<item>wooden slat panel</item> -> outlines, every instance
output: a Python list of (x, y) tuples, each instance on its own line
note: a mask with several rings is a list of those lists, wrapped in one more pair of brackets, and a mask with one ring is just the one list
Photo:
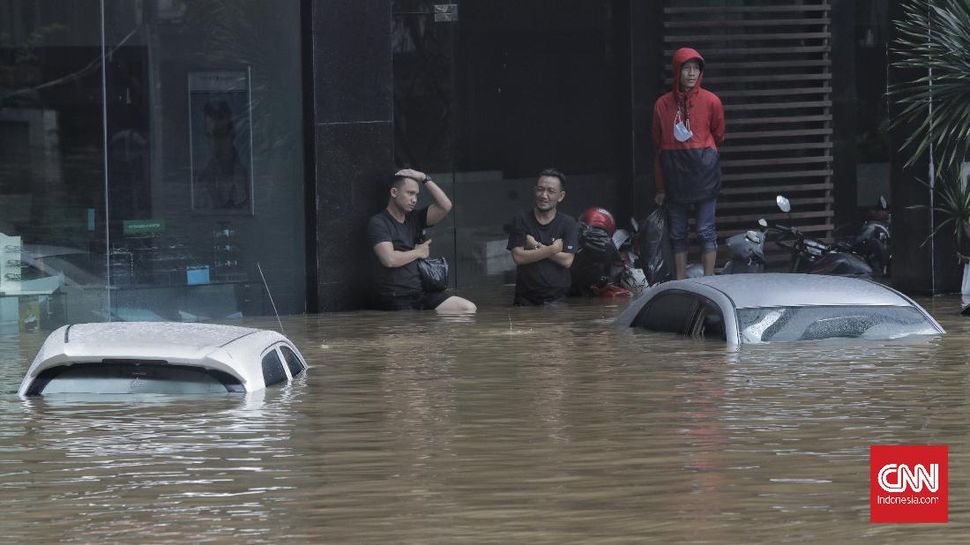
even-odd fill
[[(830, 52), (830, 45), (795, 46), (755, 47), (718, 48), (714, 56), (709, 53), (705, 55), (705, 59), (709, 61), (713, 58), (735, 55), (742, 55), (746, 56), (755, 55), (784, 55), (814, 53), (825, 53)], [(665, 49), (664, 54), (665, 58), (670, 58), (676, 49)]]
[(689, 42), (693, 43), (714, 42), (758, 41), (789, 40), (818, 39), (826, 39), (830, 38), (830, 33), (826, 32), (783, 32), (781, 33), (726, 34), (704, 34), (682, 35), (665, 35), (663, 41), (668, 43), (677, 42)]
[(829, 169), (821, 170), (808, 170), (794, 171), (772, 172), (751, 172), (736, 174), (724, 174), (721, 179), (726, 182), (731, 181), (742, 181), (765, 180), (815, 177), (832, 175), (833, 171)]
[[(720, 148), (724, 185), (717, 220), (720, 238), (757, 227), (758, 218), (793, 225), (813, 237), (824, 238), (830, 235), (833, 221), (832, 118), (830, 3), (824, 0), (808, 5), (797, 4), (799, 0), (778, 1), (765, 5), (723, 5), (723, 0), (695, 0), (687, 7), (681, 0), (666, 0), (664, 34), (666, 63), (678, 44), (699, 44), (707, 62), (704, 84), (721, 98), (727, 115), (728, 143)], [(778, 194), (792, 196), (793, 214), (779, 212), (773, 198)], [(767, 248), (772, 260), (788, 261), (786, 251)], [(669, 64), (663, 73), (670, 74)]]
[[(763, 61), (738, 61), (734, 62), (718, 61), (717, 66), (718, 71), (725, 71), (738, 70), (749, 71), (757, 69), (770, 68), (793, 68), (816, 67), (831, 67), (831, 59), (811, 59), (809, 60), (785, 60)], [(664, 65), (666, 74), (672, 72), (672, 65), (668, 62)], [(716, 55), (720, 50), (715, 52)]]
[(796, 142), (780, 144), (750, 145), (734, 145), (730, 141), (719, 148), (722, 154), (758, 152), (767, 152), (793, 150), (822, 149), (831, 149), (833, 146), (832, 142), (816, 142), (806, 143)]
[(788, 26), (808, 26), (824, 24), (831, 24), (831, 19), (827, 16), (821, 17), (805, 18), (793, 19), (789, 18), (781, 19), (709, 19), (691, 18), (690, 20), (676, 21), (671, 21), (664, 24), (665, 28), (684, 28), (691, 29), (701, 27), (713, 27), (717, 28), (732, 27), (750, 27), (767, 26), (771, 27)]
[(789, 214), (778, 212), (776, 207), (776, 213), (762, 214), (747, 214), (732, 216), (717, 216), (717, 223), (746, 222), (751, 222), (756, 225), (758, 218), (764, 218), (770, 222), (774, 220), (784, 221), (801, 219), (818, 218), (828, 218), (833, 216), (834, 212), (830, 210), (793, 212)]
[(773, 110), (777, 109), (786, 110), (790, 110), (812, 108), (829, 108), (833, 105), (831, 100), (819, 100), (815, 101), (786, 102), (768, 103), (759, 102), (755, 103), (731, 104), (722, 104), (726, 112), (746, 111), (753, 110), (757, 111), (762, 110)]
[(795, 123), (822, 122), (832, 122), (832, 114), (823, 114), (821, 115), (791, 116), (785, 117), (775, 116), (777, 117), (735, 117), (731, 119), (731, 126), (744, 125), (752, 125), (767, 124), (786, 123), (790, 124)]
[[(775, 200), (769, 200), (744, 201), (736, 202), (717, 202), (717, 210), (734, 209), (761, 208), (765, 210), (777, 210)], [(830, 195), (826, 197), (800, 199), (789, 199), (794, 209), (804, 206), (823, 204), (830, 204), (834, 201)]]
[(749, 131), (729, 132), (726, 138), (733, 139), (764, 138), (799, 137), (800, 136), (819, 136), (832, 135), (832, 128), (824, 128), (822, 129), (803, 129), (772, 131)]
[(825, 85), (824, 87), (786, 88), (764, 89), (732, 90), (719, 90), (715, 93), (721, 98), (748, 97), (766, 97), (770, 96), (781, 97), (789, 97), (793, 95), (830, 95), (832, 88)]
[(791, 164), (822, 163), (833, 161), (831, 155), (823, 155), (821, 156), (797, 157), (769, 158), (742, 160), (720, 160), (721, 167), (726, 169), (733, 168), (760, 166), (793, 165)]
[[(800, 232), (807, 233), (815, 233), (829, 231), (833, 229), (834, 225), (830, 223), (822, 223), (824, 224), (802, 225), (797, 226)], [(738, 227), (722, 228), (718, 225), (718, 232), (719, 236), (727, 237), (753, 229), (758, 229), (756, 222), (754, 227)]]
[(717, 14), (737, 13), (741, 14), (775, 12), (827, 12), (832, 8), (827, 4), (810, 5), (794, 4), (788, 5), (762, 6), (672, 6), (663, 8), (664, 13), (672, 15), (677, 14), (708, 14), (716, 10)]
[(759, 187), (724, 187), (721, 191), (721, 195), (729, 195), (752, 194), (771, 192), (773, 194), (785, 194), (794, 192), (827, 191), (831, 190), (834, 186), (830, 181), (823, 183), (813, 183), (797, 184), (775, 185)]
[[(832, 79), (831, 73), (818, 73), (814, 74), (779, 74), (763, 75), (741, 76), (705, 76), (703, 80), (704, 87), (708, 84), (726, 83), (731, 84), (748, 83), (771, 82), (808, 81), (827, 81)], [(669, 87), (672, 83), (672, 78), (665, 78), (665, 84)]]

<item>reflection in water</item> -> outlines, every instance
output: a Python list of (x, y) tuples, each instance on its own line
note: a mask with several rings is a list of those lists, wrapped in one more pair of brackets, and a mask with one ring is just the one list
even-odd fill
[[(957, 317), (958, 297), (922, 300), (950, 332), (947, 337), (906, 339), (883, 343), (839, 340), (745, 346), (733, 352), (721, 344), (609, 327), (623, 305), (583, 300), (565, 309), (524, 309), (485, 305), (476, 316), (365, 312), (284, 318), (284, 327), (311, 363), (310, 372), (293, 384), (246, 397), (54, 398), (18, 400), (15, 390), (42, 337), (0, 337), (0, 507), (4, 542), (170, 543), (239, 541), (248, 543), (609, 542), (897, 542), (948, 543), (965, 530), (966, 508), (961, 500), (968, 464), (966, 432), (970, 319)], [(950, 444), (950, 525), (869, 525), (868, 521), (868, 446), (903, 443)], [(274, 329), (275, 317), (248, 323)]]

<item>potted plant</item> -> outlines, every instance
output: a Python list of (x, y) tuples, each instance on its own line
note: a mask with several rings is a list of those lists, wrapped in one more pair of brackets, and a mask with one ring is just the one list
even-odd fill
[[(930, 207), (943, 219), (931, 233), (930, 238), (943, 228), (952, 225), (959, 250), (965, 240), (970, 240), (970, 189), (965, 178), (957, 174), (970, 153), (970, 2), (963, 0), (906, 0), (902, 6), (904, 17), (894, 22), (898, 35), (893, 48), (894, 66), (916, 74), (913, 78), (893, 84), (889, 95), (902, 109), (893, 122), (898, 126), (907, 126), (912, 132), (904, 142), (902, 150), (907, 158), (905, 166), (912, 166), (917, 160), (928, 156), (931, 161), (931, 172), (938, 173)], [(965, 263), (963, 286), (965, 291), (970, 285), (970, 258), (958, 251), (958, 258)]]

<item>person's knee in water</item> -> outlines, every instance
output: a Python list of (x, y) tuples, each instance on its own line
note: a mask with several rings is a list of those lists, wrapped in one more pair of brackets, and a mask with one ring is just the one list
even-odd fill
[[(445, 291), (429, 292), (423, 287), (417, 261), (430, 257), (431, 240), (422, 240), (424, 229), (442, 221), (452, 209), (452, 203), (443, 190), (425, 174), (411, 169), (402, 169), (395, 174), (390, 184), (386, 208), (369, 219), (367, 230), (368, 244), (372, 251), (375, 263), (374, 307), (385, 310), (435, 310), (441, 313), (471, 313), (477, 310), (476, 304), (459, 296), (448, 295)], [(427, 207), (416, 209), (418, 196), (423, 186), (433, 198), (433, 203)]]

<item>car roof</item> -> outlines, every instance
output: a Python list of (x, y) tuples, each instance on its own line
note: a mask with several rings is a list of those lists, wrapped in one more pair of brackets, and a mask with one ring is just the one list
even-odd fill
[(731, 298), (736, 308), (786, 307), (795, 306), (862, 305), (912, 306), (912, 302), (894, 290), (871, 281), (854, 278), (825, 275), (788, 273), (759, 273), (710, 276), (663, 283), (660, 287), (664, 289), (683, 289), (692, 292), (691, 283), (702, 284), (718, 290)]
[(235, 340), (260, 331), (253, 328), (213, 324), (158, 322), (113, 322), (109, 323), (91, 323), (70, 325), (65, 331), (64, 342), (73, 351), (84, 345), (96, 350), (100, 347), (130, 347), (140, 350), (156, 350), (162, 353), (174, 350), (178, 352), (195, 352), (211, 350), (225, 345)]

